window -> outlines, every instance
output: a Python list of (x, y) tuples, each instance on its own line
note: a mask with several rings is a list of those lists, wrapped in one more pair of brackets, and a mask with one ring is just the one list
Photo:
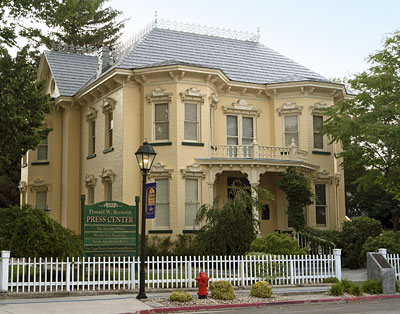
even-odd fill
[(94, 186), (88, 186), (87, 189), (88, 193), (87, 202), (89, 204), (94, 204)]
[(112, 183), (110, 182), (106, 182), (105, 185), (105, 199), (106, 201), (110, 201), (113, 200), (112, 191)]
[(254, 121), (252, 117), (245, 117), (233, 115), (227, 115), (227, 145), (234, 145), (245, 146), (240, 150), (234, 147), (229, 147), (229, 153), (230, 157), (235, 157), (239, 154), (240, 157), (250, 157), (251, 153), (250, 145), (252, 144), (254, 137)]
[(322, 130), (323, 120), (323, 116), (313, 115), (313, 132), (314, 144), (314, 148), (319, 149), (323, 149), (323, 135)]
[(170, 228), (170, 219), (169, 214), (170, 216), (169, 201), (169, 179), (165, 178), (166, 179), (156, 179), (157, 184), (156, 203), (156, 211), (155, 226), (159, 228)]
[(36, 194), (36, 202), (35, 207), (42, 210), (46, 209), (47, 201), (47, 192), (45, 191), (37, 191)]
[(96, 142), (96, 122), (97, 121), (93, 120), (89, 122), (89, 155), (95, 154)]
[(186, 140), (195, 141), (199, 141), (199, 132), (198, 105), (194, 103), (185, 103), (185, 111), (184, 132), (184, 139)]
[(155, 128), (155, 139), (156, 141), (161, 140), (168, 140), (169, 138), (169, 119), (168, 104), (155, 104), (155, 116), (154, 120)]
[(316, 184), (315, 186), (316, 202), (316, 225), (319, 227), (326, 227), (326, 214), (327, 210), (326, 189), (326, 185), (324, 184)]
[(109, 148), (113, 146), (113, 126), (114, 128), (113, 112), (108, 112), (106, 116), (106, 126), (107, 124), (106, 133), (106, 139), (107, 143), (106, 144), (106, 148)]
[(48, 141), (47, 136), (46, 138), (42, 140), (37, 150), (37, 160), (48, 160)]
[(286, 146), (290, 146), (293, 141), (293, 140), (297, 147), (299, 146), (298, 135), (298, 116), (296, 115), (288, 115), (284, 117), (284, 124), (285, 132), (284, 130), (285, 136), (285, 144)]
[(185, 182), (185, 227), (189, 228), (194, 229), (194, 222), (198, 209), (200, 205), (199, 194), (199, 180), (197, 179), (186, 179)]

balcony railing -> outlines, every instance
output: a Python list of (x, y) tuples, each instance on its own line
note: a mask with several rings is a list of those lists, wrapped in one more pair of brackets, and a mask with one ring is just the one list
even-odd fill
[(303, 150), (297, 148), (295, 144), (293, 143), (288, 147), (268, 146), (260, 145), (254, 141), (252, 145), (210, 145), (210, 158), (221, 158), (244, 159), (264, 159), (287, 160), (298, 160), (307, 161), (307, 151)]

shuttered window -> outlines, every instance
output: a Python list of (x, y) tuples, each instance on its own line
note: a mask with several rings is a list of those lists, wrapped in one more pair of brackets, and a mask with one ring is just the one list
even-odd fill
[(290, 146), (293, 140), (297, 147), (299, 146), (298, 137), (298, 117), (299, 116), (295, 115), (284, 116), (285, 126), (285, 144), (286, 146)]
[(242, 145), (251, 145), (253, 141), (253, 118), (249, 117), (242, 117)]
[(238, 145), (238, 117), (236, 116), (231, 115), (227, 115), (227, 144), (230, 145)]
[(185, 227), (188, 228), (193, 229), (194, 227), (194, 221), (198, 210), (200, 205), (199, 198), (199, 192), (198, 179), (186, 179), (185, 182)]
[(38, 148), (37, 153), (37, 160), (48, 160), (48, 139), (46, 136), (46, 138), (42, 140)]
[(96, 141), (96, 123), (94, 120), (89, 122), (89, 154), (93, 154), (95, 153)]
[(185, 111), (184, 132), (184, 139), (187, 140), (194, 141), (198, 141), (199, 128), (198, 113), (198, 104), (190, 103), (185, 103)]
[(36, 194), (36, 202), (35, 206), (36, 208), (44, 210), (46, 208), (47, 198), (47, 192), (45, 191), (37, 191)]
[(326, 185), (324, 184), (317, 184), (315, 185), (316, 205), (316, 222), (317, 226), (322, 227), (326, 227), (326, 218), (327, 208), (326, 189)]
[(107, 116), (108, 120), (108, 147), (112, 147), (113, 145), (113, 133), (114, 123), (113, 116), (113, 112), (109, 112)]
[(157, 179), (156, 205), (156, 211), (155, 226), (161, 228), (170, 228), (170, 224), (169, 193), (169, 179)]
[(313, 126), (314, 148), (319, 149), (323, 149), (323, 137), (322, 130), (323, 120), (323, 116), (318, 116), (314, 115), (313, 118)]
[(155, 104), (155, 140), (168, 140), (169, 138), (169, 119), (168, 104)]

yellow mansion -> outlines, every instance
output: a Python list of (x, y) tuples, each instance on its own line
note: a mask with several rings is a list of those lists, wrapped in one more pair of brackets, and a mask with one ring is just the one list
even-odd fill
[(163, 235), (195, 232), (193, 221), (200, 204), (212, 204), (214, 200), (226, 198), (234, 181), (239, 180), (245, 185), (265, 187), (276, 196), (259, 216), (261, 234), (290, 230), (287, 219), (285, 194), (277, 188), (277, 182), (289, 166), (294, 166), (311, 178), (318, 202), (304, 209), (308, 226), (338, 230), (345, 217), (344, 178), (340, 163), (335, 157), (340, 147), (330, 143), (320, 131), (326, 108), (348, 97), (344, 86), (333, 82), (281, 55), (260, 43), (256, 35), (155, 21), (116, 52), (104, 48), (97, 52), (82, 47), (56, 46), (42, 55), (38, 77), (48, 81), (47, 91), (54, 100), (55, 108), (46, 118), (44, 124), (52, 130), (36, 151), (29, 151), (23, 159), (20, 187), (22, 204), (27, 203), (49, 211), (50, 216), (65, 226), (80, 233), (80, 195), (85, 193), (88, 204), (110, 199), (132, 204), (136, 195), (141, 195), (141, 177), (134, 153), (146, 138), (158, 153), (147, 181), (157, 181), (156, 219), (147, 221), (147, 232)]

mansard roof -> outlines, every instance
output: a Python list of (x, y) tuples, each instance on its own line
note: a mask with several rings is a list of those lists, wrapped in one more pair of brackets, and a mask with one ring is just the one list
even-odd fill
[[(204, 34), (193, 32), (189, 30), (177, 30), (161, 28), (158, 23), (154, 23), (121, 52), (112, 68), (133, 69), (156, 67), (171, 65), (187, 65), (206, 68), (219, 69), (232, 81), (260, 84), (265, 84), (298, 81), (318, 81), (329, 82), (329, 80), (269, 48), (253, 39), (242, 39), (222, 37), (217, 34)], [(45, 55), (60, 92), (61, 96), (73, 96), (86, 85), (95, 79), (97, 64), (97, 56), (61, 52), (57, 51), (46, 51)]]

